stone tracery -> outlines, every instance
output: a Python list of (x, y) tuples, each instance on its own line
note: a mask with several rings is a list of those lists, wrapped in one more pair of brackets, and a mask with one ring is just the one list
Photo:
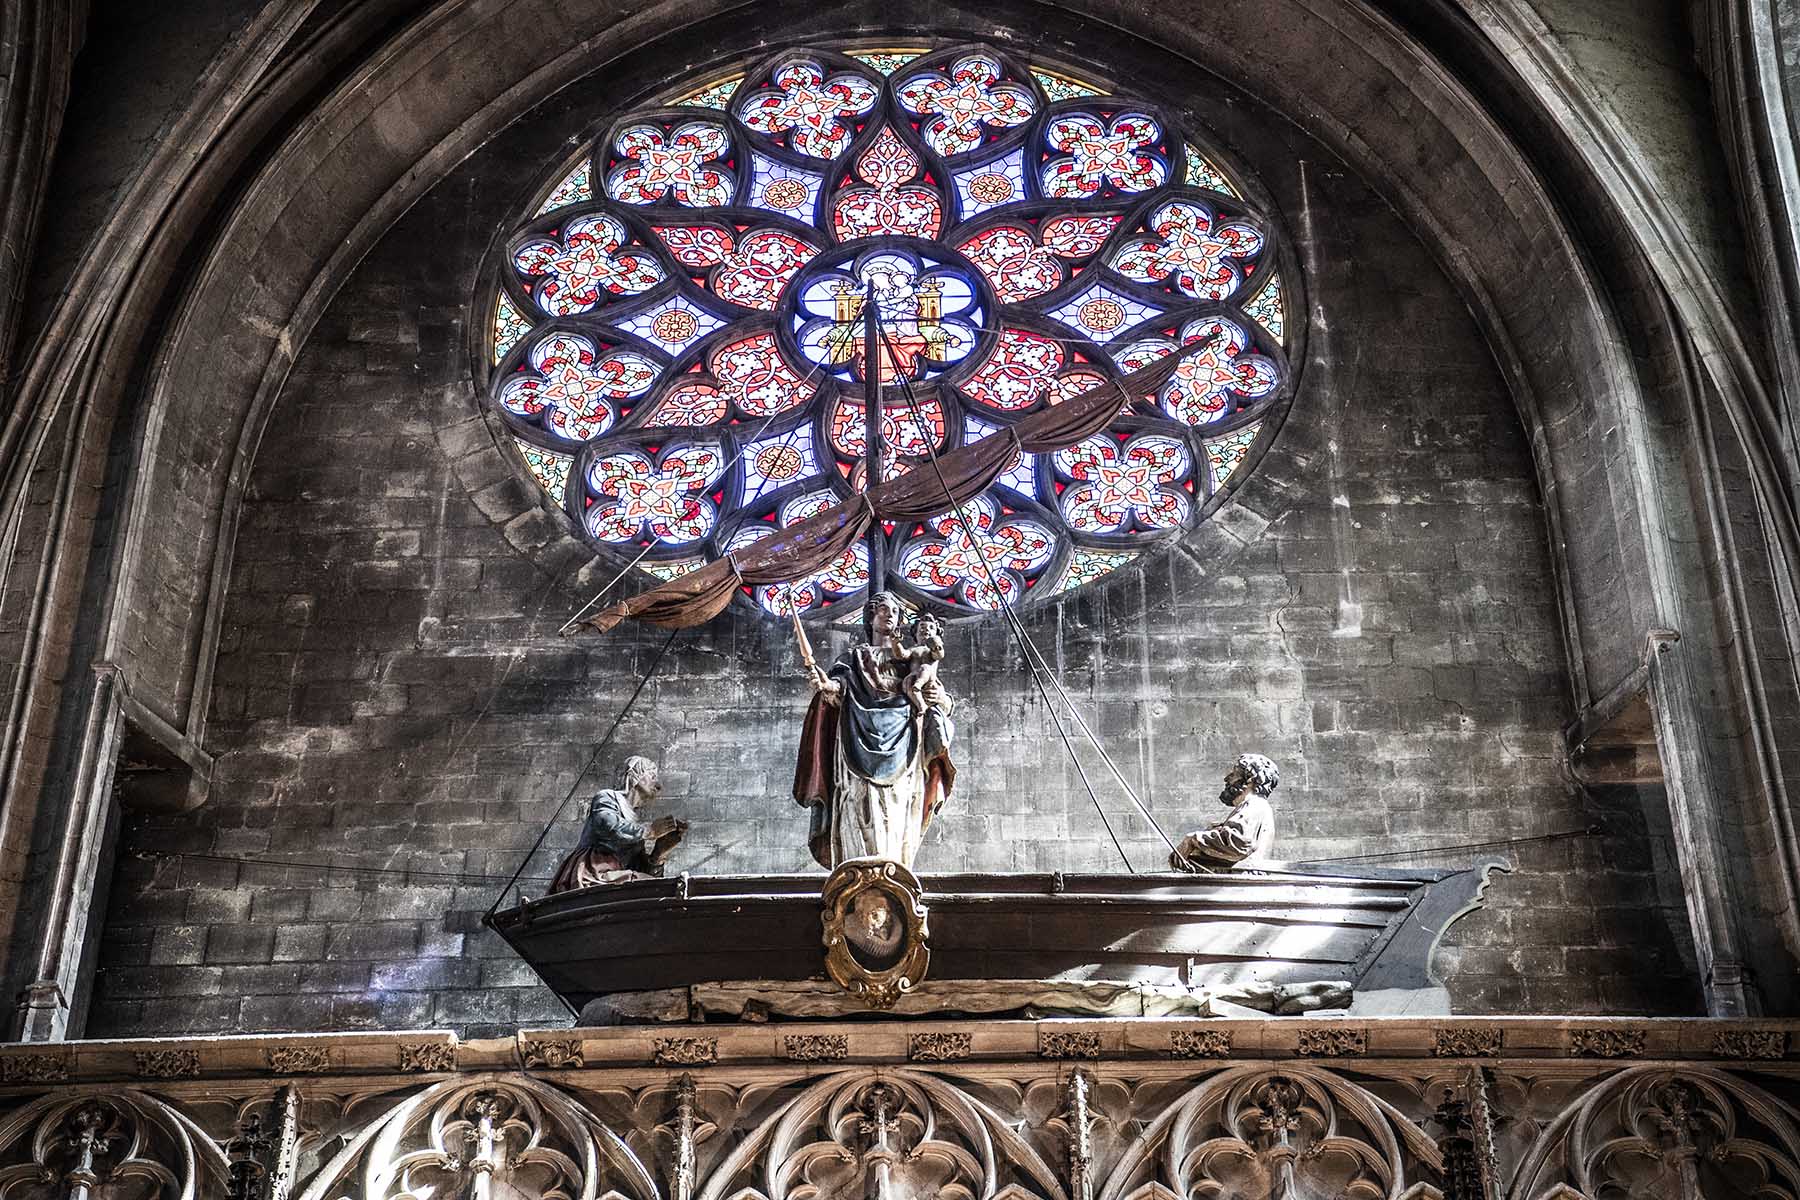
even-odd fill
[[(797, 496), (845, 498), (861, 484), (862, 338), (847, 335), (872, 287), (891, 343), (880, 354), (895, 474), (1197, 340), (1215, 342), (1157, 396), (1136, 397), (1083, 456), (1028, 455), (983, 497), (988, 526), (1030, 531), (1031, 549), (1002, 563), (1009, 602), (1024, 604), (1095, 581), (1199, 521), (1287, 389), (1277, 232), (1170, 114), (984, 47), (965, 48), (788, 52), (621, 121), (578, 162), (563, 167), (510, 245), (494, 300), (492, 396), (539, 481), (578, 483), (550, 489), (600, 552), (637, 556), (654, 576), (678, 576), (792, 518)], [(695, 476), (680, 513), (651, 521), (611, 489), (620, 462), (660, 463), (690, 442), (717, 446), (718, 470)], [(897, 581), (911, 603), (958, 616), (999, 605), (993, 586), (952, 586), (935, 570)], [(750, 594), (763, 609), (822, 608), (856, 597), (860, 584), (844, 574)], [(1142, 460), (1152, 445), (1158, 465), (1125, 507), (1094, 492), (1105, 462)], [(941, 530), (932, 522), (888, 531), (890, 562), (941, 556)], [(924, 424), (896, 390), (901, 382), (917, 389)]]

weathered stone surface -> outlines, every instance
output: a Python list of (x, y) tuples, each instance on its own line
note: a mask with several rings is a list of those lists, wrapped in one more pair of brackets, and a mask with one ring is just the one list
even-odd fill
[[(209, 736), (220, 755), (209, 806), (181, 817), (133, 816), (124, 831), (92, 1015), (94, 1034), (441, 1025), (485, 1033), (560, 1014), (477, 921), (570, 788), (609, 717), (623, 704), (662, 635), (628, 629), (591, 644), (557, 642), (554, 629), (610, 572), (587, 572), (546, 531), (492, 431), (472, 424), (467, 372), (479, 322), (465, 308), (494, 230), (512, 219), (521, 189), (605, 97), (577, 87), (478, 152), (397, 223), (333, 302), (275, 403), (238, 528)], [(1684, 960), (1638, 798), (1572, 791), (1560, 775), (1558, 729), (1568, 715), (1546, 534), (1525, 442), (1499, 372), (1454, 287), (1391, 210), (1299, 130), (1246, 103), (1204, 113), (1292, 217), (1310, 303), (1330, 327), (1309, 344), (1299, 400), (1266, 460), (1214, 527), (1111, 583), (1028, 620), (1032, 635), (1170, 831), (1211, 816), (1210, 789), (1187, 793), (1252, 742), (1283, 762), (1282, 855), (1298, 859), (1406, 851), (1397, 861), (1455, 861), (1430, 847), (1521, 838), (1518, 865), (1439, 954), (1454, 1003), (1464, 1011), (1693, 1012), (1694, 994), (1666, 985)], [(694, 824), (670, 870), (804, 870), (805, 815), (783, 795), (803, 689), (784, 629), (735, 616), (681, 640), (627, 722), (604, 773), (632, 750), (661, 749), (669, 805)], [(950, 635), (970, 772), (919, 857), (922, 870), (1121, 869), (1002, 628), (990, 623)], [(1153, 831), (1101, 782), (1125, 850), (1140, 867), (1168, 853)], [(332, 967), (309, 988), (227, 971), (287, 963)], [(571, 809), (522, 884), (537, 889), (576, 831)], [(271, 859), (266, 866), (177, 859), (182, 852)], [(176, 913), (204, 891), (237, 898)]]

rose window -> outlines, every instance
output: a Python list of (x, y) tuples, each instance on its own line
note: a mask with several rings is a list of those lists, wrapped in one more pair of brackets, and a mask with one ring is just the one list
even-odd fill
[[(881, 528), (888, 586), (952, 618), (1037, 602), (1095, 582), (1206, 518), (1291, 388), (1279, 231), (1175, 111), (989, 47), (790, 50), (727, 76), (672, 90), (659, 106), (627, 115), (548, 179), (496, 263), (487, 395), (534, 477), (598, 553), (669, 580), (854, 496), (864, 483), (866, 387), (879, 378), (888, 475), (931, 469), (931, 457), (1004, 432), (1008, 424), (1189, 347), (1193, 349), (1156, 393), (1130, 397), (1107, 432), (1051, 453), (1019, 454), (984, 495), (923, 522)], [(741, 603), (767, 611), (816, 610), (858, 600), (870, 586), (868, 549), (860, 544), (805, 581), (746, 590)], [(872, 302), (883, 334), (872, 355), (865, 341), (865, 305)]]

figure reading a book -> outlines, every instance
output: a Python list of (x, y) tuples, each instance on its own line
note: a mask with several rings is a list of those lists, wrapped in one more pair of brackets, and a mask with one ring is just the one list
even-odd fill
[(949, 798), (955, 773), (948, 750), (952, 739), (951, 702), (935, 675), (943, 644), (933, 621), (914, 628), (920, 645), (908, 645), (902, 636), (903, 610), (898, 598), (884, 590), (871, 597), (864, 610), (865, 637), (827, 670), (808, 660), (813, 696), (803, 727), (795, 783), (795, 800), (812, 809), (809, 846), (816, 861), (829, 869), (856, 857), (885, 858), (910, 868), (931, 819)]
[(664, 862), (685, 833), (689, 824), (670, 816), (661, 816), (646, 824), (640, 819), (639, 808), (655, 800), (661, 791), (657, 768), (652, 760), (635, 755), (626, 761), (622, 790), (601, 790), (593, 796), (580, 842), (559, 867), (549, 890), (552, 894), (597, 884), (612, 883), (662, 876)]

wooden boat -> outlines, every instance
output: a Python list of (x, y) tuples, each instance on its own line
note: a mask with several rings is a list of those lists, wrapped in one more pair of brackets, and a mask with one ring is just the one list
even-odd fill
[[(1502, 861), (1488, 859), (1463, 869), (1376, 869), (1347, 873), (1297, 868), (1206, 875), (958, 874), (923, 878), (930, 928), (930, 981), (1101, 981), (1201, 988), (1247, 983), (1351, 982), (1359, 994), (1387, 993), (1409, 1012), (1405, 997), (1435, 990), (1428, 959), (1445, 927), (1477, 904), (1488, 873)], [(592, 887), (528, 901), (494, 913), (488, 923), (576, 1011), (598, 997), (732, 981), (803, 981), (823, 978), (819, 875), (728, 875), (659, 879)]]

